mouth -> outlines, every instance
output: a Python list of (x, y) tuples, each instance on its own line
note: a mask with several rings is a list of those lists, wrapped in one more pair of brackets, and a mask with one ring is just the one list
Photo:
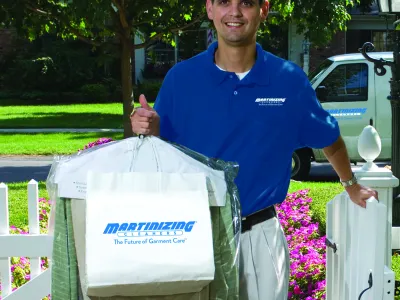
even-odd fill
[(225, 25), (230, 28), (239, 28), (243, 26), (245, 24), (238, 22), (226, 22)]

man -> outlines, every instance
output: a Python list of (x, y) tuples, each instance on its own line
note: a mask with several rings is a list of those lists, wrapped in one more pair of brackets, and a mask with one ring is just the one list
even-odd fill
[(207, 0), (206, 6), (209, 19), (213, 21), (219, 40), (210, 46), (208, 50), (173, 67), (166, 76), (153, 109), (147, 103), (143, 94), (139, 99), (142, 107), (136, 110), (131, 117), (133, 133), (160, 136), (168, 140), (181, 144), (205, 155), (239, 163), (239, 171), (236, 183), (239, 189), (243, 216), (242, 224), (240, 266), (240, 300), (286, 300), (288, 291), (289, 259), (286, 241), (274, 209), (274, 204), (282, 202), (285, 198), (290, 181), (292, 152), (296, 149), (304, 147), (323, 148), (325, 154), (343, 182), (353, 202), (365, 208), (365, 201), (372, 196), (377, 197), (376, 192), (357, 184), (352, 173), (347, 152), (335, 119), (322, 109), (306, 76), (298, 66), (264, 51), (256, 42), (256, 33), (259, 26), (267, 17), (269, 4), (266, 0)]

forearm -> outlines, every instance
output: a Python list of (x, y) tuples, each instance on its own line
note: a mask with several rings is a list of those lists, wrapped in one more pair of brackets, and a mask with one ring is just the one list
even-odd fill
[(340, 136), (336, 142), (329, 146), (324, 148), (323, 151), (326, 157), (331, 164), (341, 180), (350, 180), (352, 177), (352, 172), (349, 158), (345, 144), (341, 136)]

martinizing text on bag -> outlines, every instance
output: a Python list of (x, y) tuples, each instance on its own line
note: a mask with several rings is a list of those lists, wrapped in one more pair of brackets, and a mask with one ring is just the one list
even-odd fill
[[(115, 244), (144, 244), (151, 243), (149, 244), (166, 243), (183, 243), (187, 240), (186, 238), (182, 239), (177, 238), (177, 236), (181, 236), (192, 231), (196, 221), (190, 221), (186, 222), (182, 221), (177, 221), (173, 222), (150, 222), (128, 223), (108, 223), (103, 233), (105, 235), (117, 235), (117, 239), (113, 240)], [(126, 238), (148, 238), (150, 239), (138, 240), (131, 240)], [(168, 239), (160, 239), (160, 237), (164, 237)]]

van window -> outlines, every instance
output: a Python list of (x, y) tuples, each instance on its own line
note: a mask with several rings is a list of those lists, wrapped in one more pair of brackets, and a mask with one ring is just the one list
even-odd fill
[(326, 59), (313, 71), (309, 73), (308, 77), (310, 81), (311, 85), (313, 85), (324, 72), (329, 68), (332, 63), (333, 65), (333, 61), (329, 59)]
[(368, 101), (368, 65), (364, 63), (357, 63), (353, 64), (345, 64), (337, 66), (321, 83), (319, 86), (324, 86), (326, 90), (326, 98), (324, 102), (343, 102), (364, 101)]

